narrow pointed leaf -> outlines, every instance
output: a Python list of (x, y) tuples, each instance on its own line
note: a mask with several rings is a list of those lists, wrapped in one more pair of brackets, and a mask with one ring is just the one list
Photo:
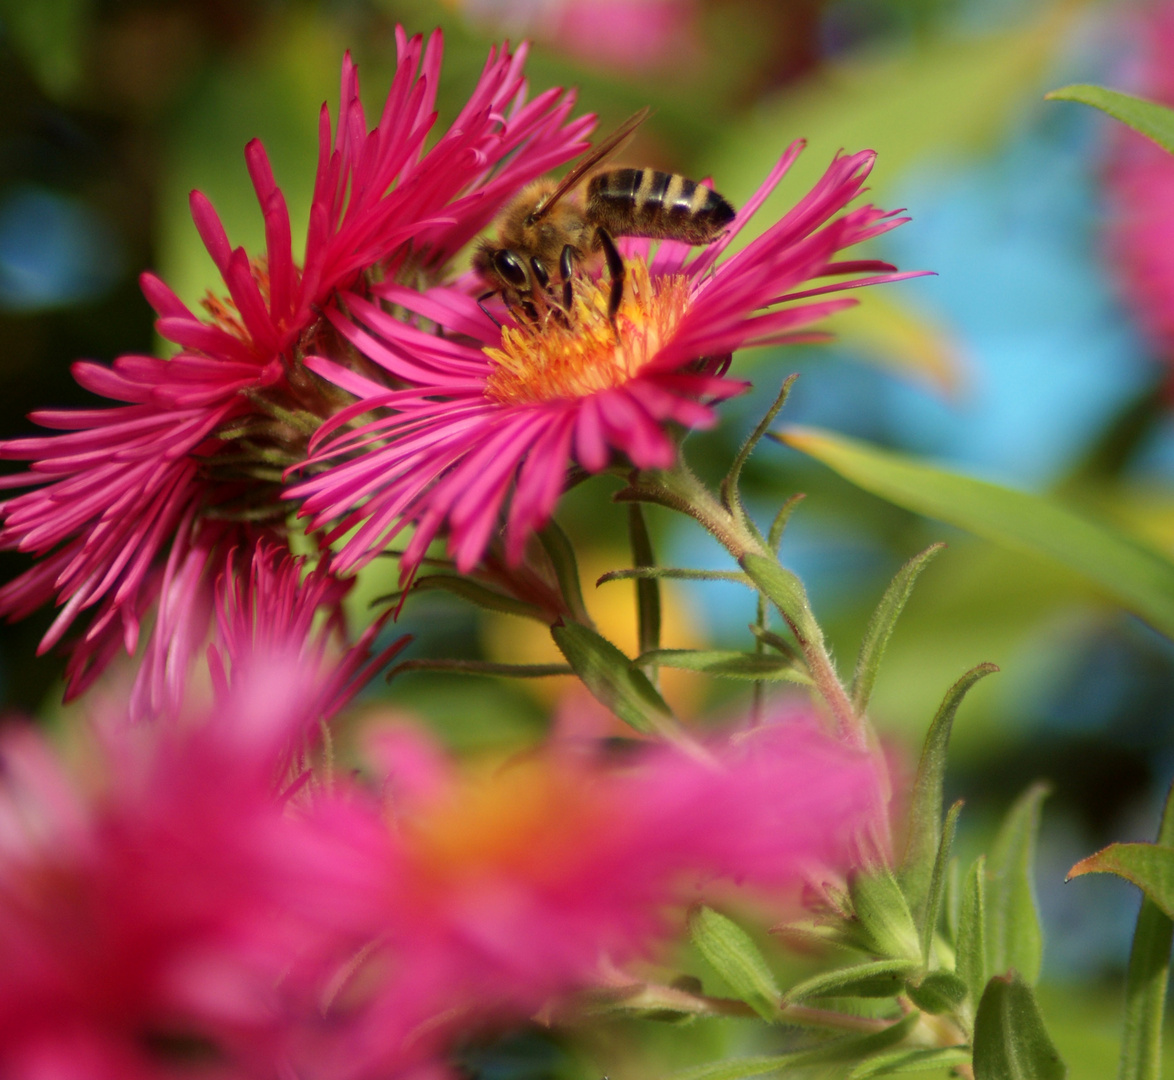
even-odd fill
[(987, 982), (986, 916), (985, 899), (986, 879), (986, 858), (980, 855), (971, 866), (962, 887), (956, 947), (956, 972), (969, 988), (972, 1009), (976, 1009)]
[(572, 544), (566, 534), (552, 518), (537, 535), (552, 565), (564, 600), (569, 610), (579, 622), (587, 623), (589, 619), (583, 598), (577, 561)]
[(827, 996), (846, 997), (858, 996), (867, 997), (894, 996), (902, 990), (907, 976), (920, 966), (916, 961), (903, 959), (887, 959), (852, 965), (813, 976), (789, 988), (782, 998), (787, 1004), (815, 997)]
[(922, 918), (921, 933), (922, 957), (924, 964), (929, 965), (934, 940), (940, 920), (951, 850), (957, 822), (963, 803), (959, 799), (951, 807), (942, 830), (938, 852), (934, 863), (929, 890)]
[(796, 493), (788, 498), (780, 508), (772, 522), (768, 535), (768, 544), (773, 552), (778, 553), (785, 530), (793, 513), (798, 506), (807, 496), (803, 493)]
[(1050, 558), (1074, 571), (1165, 634), (1174, 638), (1174, 562), (1136, 539), (1082, 515), (1049, 498), (1020, 491), (934, 467), (909, 456), (897, 454), (824, 431), (793, 428), (779, 436), (785, 443), (814, 457), (860, 487), (905, 508), (950, 523), (1007, 546)]
[(568, 665), (556, 664), (512, 664), (487, 661), (435, 658), (423, 658), (404, 661), (390, 670), (387, 676), (388, 682), (397, 674), (412, 671), (425, 671), (460, 674), (502, 676), (520, 678), (534, 678), (569, 675), (574, 673)]
[(987, 858), (986, 913), (987, 970), (996, 976), (1014, 968), (1030, 986), (1038, 980), (1041, 965), (1043, 944), (1034, 887), (1034, 856), (1043, 799), (1050, 793), (1047, 784), (1038, 783), (1031, 786), (1016, 802), (1006, 816)]
[(906, 1038), (916, 1025), (920, 1014), (914, 1011), (876, 1032), (831, 1039), (819, 1046), (789, 1054), (731, 1059), (706, 1064), (674, 1075), (670, 1080), (741, 1080), (745, 1078), (770, 1074), (810, 1065), (837, 1062), (853, 1062), (890, 1049)]
[(1065, 1080), (1067, 1070), (1047, 1033), (1031, 988), (1017, 973), (1007, 976), (997, 976), (991, 979), (979, 1004), (975, 1025), (973, 1059), (975, 1080)]
[[(659, 583), (656, 578), (637, 578), (636, 590), (638, 621), (638, 650), (642, 654), (659, 649), (661, 633), (661, 607)], [(635, 501), (628, 504), (629, 537), (635, 568), (649, 568), (655, 566), (655, 559), (641, 504)]]
[[(411, 589), (412, 594), (430, 591), (443, 591), (459, 597), (483, 609), (531, 618), (544, 623), (549, 621), (538, 607), (487, 587), (467, 577), (445, 574), (430, 574), (416, 580)], [(374, 599), (371, 604), (398, 602), (402, 593), (396, 593)]]
[(693, 942), (705, 958), (724, 979), (738, 998), (746, 1002), (764, 1019), (771, 1021), (778, 1019), (781, 995), (773, 974), (755, 943), (743, 929), (727, 917), (703, 905), (695, 908), (690, 912), (689, 927)]
[[(1144, 898), (1138, 915), (1130, 956), (1126, 987), (1126, 1006), (1119, 1067), (1119, 1080), (1161, 1080), (1162, 1032), (1169, 973), (1171, 948), (1174, 939), (1174, 922), (1148, 894)], [(1174, 783), (1168, 793), (1157, 840), (1163, 846), (1174, 845)]]
[(969, 1063), (971, 1059), (970, 1049), (962, 1047), (898, 1050), (878, 1055), (860, 1063), (847, 1074), (846, 1080), (864, 1080), (869, 1077), (916, 1072), (941, 1071), (955, 1066)]
[(740, 511), (742, 506), (739, 488), (740, 477), (743, 467), (784, 405), (798, 374), (792, 374), (786, 378), (773, 404), (744, 443), (735, 457), (727, 474), (723, 479), (720, 487), (723, 503), (730, 512)]
[(638, 657), (635, 663), (641, 667), (656, 666), (690, 670), (733, 679), (786, 681), (807, 685), (812, 681), (789, 657), (763, 653), (759, 654), (727, 650), (688, 650), (664, 649), (651, 651)]
[(858, 713), (866, 711), (881, 660), (897, 620), (910, 596), (914, 585), (922, 570), (945, 545), (938, 542), (906, 562), (891, 582), (870, 621), (859, 653), (852, 686), (852, 701)]
[(1075, 864), (1068, 874), (1068, 880), (1092, 873), (1109, 873), (1123, 878), (1138, 886), (1166, 915), (1174, 917), (1174, 846), (1146, 843), (1114, 843)]
[(899, 872), (899, 878), (912, 910), (922, 919), (941, 838), (943, 790), (949, 742), (956, 713), (966, 694), (982, 678), (998, 670), (995, 665), (987, 663), (976, 666), (960, 678), (947, 692), (930, 726), (923, 748), (910, 800), (908, 836)]
[(671, 711), (643, 672), (632, 667), (627, 656), (613, 644), (594, 631), (578, 623), (568, 623), (550, 628), (552, 636), (573, 670), (592, 694), (621, 719), (643, 734), (659, 731), (665, 722), (671, 720)]
[(1125, 124), (1156, 143), (1169, 153), (1174, 153), (1174, 110), (1152, 101), (1091, 84), (1074, 84), (1050, 92), (1044, 96), (1050, 100), (1063, 100), (1079, 102), (1097, 108)]
[(742, 557), (741, 564), (759, 589), (775, 604), (801, 641), (822, 642), (822, 633), (813, 616), (803, 584), (797, 576), (774, 560), (759, 555), (749, 554)]

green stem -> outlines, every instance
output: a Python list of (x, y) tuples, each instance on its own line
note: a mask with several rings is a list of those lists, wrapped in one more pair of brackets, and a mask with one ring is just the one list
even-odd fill
[[(779, 565), (775, 554), (744, 516), (731, 513), (679, 457), (677, 462), (670, 470), (637, 474), (631, 481), (632, 495), (661, 504), (693, 517), (709, 532), (741, 563), (746, 556), (756, 556)], [(805, 617), (799, 622), (785, 610), (781, 611), (802, 649), (812, 680), (834, 716), (842, 737), (851, 744), (863, 746), (868, 742), (865, 727), (836, 671), (819, 628), (812, 617)]]

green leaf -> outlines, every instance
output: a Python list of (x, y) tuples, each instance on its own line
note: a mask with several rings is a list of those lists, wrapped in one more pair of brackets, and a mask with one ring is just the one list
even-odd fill
[(932, 721), (924, 743), (910, 799), (908, 834), (898, 876), (912, 910), (924, 921), (924, 910), (941, 841), (943, 788), (952, 725), (958, 709), (967, 692), (982, 678), (998, 670), (994, 664), (984, 663), (970, 670), (950, 687)]
[(856, 918), (867, 949), (880, 957), (913, 961), (920, 965), (921, 959), (920, 938), (904, 895), (896, 880), (885, 866), (865, 872), (857, 872), (850, 881), (850, 893)]
[(798, 374), (792, 374), (785, 379), (778, 395), (770, 408), (743, 444), (735, 457), (727, 474), (722, 480), (720, 488), (723, 505), (731, 513), (736, 513), (744, 516), (739, 488), (741, 472), (746, 462), (765, 434), (784, 405)]
[(861, 1035), (854, 1035), (832, 1039), (817, 1047), (782, 1055), (738, 1058), (709, 1063), (674, 1075), (671, 1080), (737, 1080), (809, 1065), (834, 1062), (856, 1061), (891, 1048), (906, 1038), (917, 1024), (920, 1014), (915, 1010), (879, 1031)]
[[(1161, 1075), (1162, 1031), (1169, 974), (1171, 947), (1174, 942), (1174, 922), (1147, 893), (1138, 915), (1130, 956), (1126, 988), (1126, 1004), (1118, 1080), (1159, 1080)], [(1174, 783), (1168, 793), (1157, 842), (1166, 847), (1174, 843)]]
[(780, 548), (783, 536), (791, 517), (800, 504), (807, 496), (803, 493), (796, 493), (785, 500), (773, 520), (768, 533), (768, 543), (772, 551), (777, 554)]
[(643, 579), (673, 579), (677, 580), (730, 581), (753, 588), (753, 583), (747, 575), (741, 572), (701, 570), (688, 568), (650, 567), (635, 568), (610, 571), (600, 576), (596, 582), (596, 586), (618, 580)]
[(1049, 100), (1063, 100), (1079, 102), (1092, 106), (1123, 122), (1134, 130), (1153, 141), (1169, 153), (1174, 153), (1174, 110), (1156, 102), (1091, 84), (1074, 84), (1052, 91), (1044, 96)]
[(956, 974), (943, 970), (929, 972), (917, 983), (910, 982), (907, 986), (909, 997), (922, 1011), (936, 1015), (955, 1012), (966, 998), (969, 990), (967, 983)]
[(853, 703), (858, 713), (863, 714), (867, 707), (880, 663), (896, 622), (910, 596), (917, 577), (929, 562), (946, 545), (937, 542), (905, 563), (891, 582), (868, 625), (858, 658), (851, 691)]
[(791, 428), (778, 437), (785, 443), (818, 459), (855, 484), (898, 505), (957, 526), (1011, 547), (1046, 557), (1072, 569), (1165, 634), (1174, 638), (1174, 562), (1137, 540), (1081, 515), (1050, 498), (1019, 491), (931, 466), (921, 461), (820, 430)]
[(899, 1073), (938, 1071), (971, 1062), (971, 1054), (968, 1048), (948, 1047), (898, 1050), (876, 1056), (860, 1063), (847, 1074), (846, 1080), (864, 1080), (864, 1078)]
[(931, 877), (929, 890), (922, 915), (921, 934), (922, 960), (927, 966), (930, 961), (934, 940), (941, 917), (951, 850), (957, 822), (963, 804), (962, 800), (958, 800), (951, 807), (941, 832), (941, 838)]
[[(410, 591), (415, 594), (431, 591), (443, 591), (459, 597), (481, 608), (507, 614), (528, 617), (546, 624), (548, 620), (540, 608), (497, 591), (467, 577), (445, 574), (432, 574), (416, 579)], [(402, 593), (399, 592), (375, 598), (372, 603), (398, 602)]]
[(823, 635), (812, 613), (803, 584), (795, 574), (781, 566), (776, 560), (748, 553), (740, 561), (743, 568), (758, 587), (780, 611), (800, 642), (822, 643)]
[(553, 518), (538, 533), (539, 539), (552, 565), (564, 600), (578, 622), (587, 623), (589, 619), (583, 598), (577, 561), (571, 541)]
[(828, 996), (847, 997), (888, 997), (900, 993), (910, 972), (917, 970), (920, 965), (916, 961), (904, 959), (885, 959), (836, 969), (813, 976), (789, 988), (783, 996), (784, 1005), (814, 997)]
[(662, 649), (643, 654), (633, 662), (640, 666), (660, 666), (701, 672), (712, 675), (735, 679), (785, 681), (807, 685), (812, 680), (791, 658), (779, 655), (748, 653), (730, 650), (702, 650)]
[(518, 678), (534, 678), (574, 674), (569, 666), (558, 664), (512, 664), (487, 661), (435, 658), (408, 659), (388, 671), (387, 682), (400, 673), (412, 671), (426, 671), (458, 674), (503, 676)]
[(1016, 972), (1008, 976), (996, 976), (990, 980), (980, 1002), (975, 1023), (973, 1059), (975, 1080), (1064, 1080), (1068, 1072), (1048, 1035), (1031, 989)]
[(761, 953), (747, 933), (729, 918), (706, 906), (700, 904), (690, 912), (689, 927), (693, 942), (708, 962), (726, 981), (736, 996), (748, 1004), (766, 1021), (778, 1020), (781, 994), (773, 975)]
[(1113, 843), (1100, 851), (1080, 861), (1072, 867), (1067, 876), (1069, 880), (1091, 873), (1109, 873), (1123, 878), (1138, 886), (1167, 916), (1174, 917), (1174, 846), (1146, 843)]
[(1046, 784), (1035, 783), (1019, 798), (1007, 814), (988, 855), (986, 893), (986, 934), (987, 970), (997, 975), (1014, 968), (1030, 986), (1037, 981), (1041, 965), (1043, 944), (1034, 889), (1034, 853), (1043, 801), (1050, 789)]
[(973, 1007), (976, 1008), (987, 982), (986, 915), (985, 897), (986, 883), (986, 857), (980, 855), (970, 867), (962, 888), (956, 947), (956, 972), (968, 986)]
[[(642, 654), (659, 648), (661, 632), (661, 608), (659, 584), (655, 578), (636, 579), (636, 590), (638, 621), (638, 651)], [(628, 504), (629, 537), (635, 568), (653, 567), (656, 563), (641, 504), (634, 502)]]
[(596, 632), (577, 622), (551, 627), (551, 635), (573, 670), (594, 697), (636, 730), (646, 734), (661, 731), (672, 716), (670, 709), (642, 671), (633, 667), (623, 652)]

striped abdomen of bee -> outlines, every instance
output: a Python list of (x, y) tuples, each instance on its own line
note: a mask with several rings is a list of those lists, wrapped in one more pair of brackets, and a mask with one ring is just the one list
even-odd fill
[(735, 211), (726, 199), (711, 189), (683, 176), (648, 168), (622, 168), (598, 172), (589, 181), (585, 208), (587, 220), (614, 236), (631, 236), (676, 240), (695, 245), (708, 244), (717, 238), (735, 217)]

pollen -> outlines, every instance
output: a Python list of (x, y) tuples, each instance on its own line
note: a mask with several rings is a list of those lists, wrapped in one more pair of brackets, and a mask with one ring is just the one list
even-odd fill
[(682, 276), (659, 276), (653, 280), (643, 259), (626, 260), (625, 295), (613, 325), (607, 314), (611, 281), (583, 276), (575, 280), (572, 308), (568, 315), (553, 307), (540, 312), (537, 321), (503, 328), (501, 347), (485, 349), (493, 364), (486, 386), (487, 396), (504, 404), (529, 404), (580, 398), (627, 384), (653, 359), (675, 332), (688, 306), (688, 284)]

